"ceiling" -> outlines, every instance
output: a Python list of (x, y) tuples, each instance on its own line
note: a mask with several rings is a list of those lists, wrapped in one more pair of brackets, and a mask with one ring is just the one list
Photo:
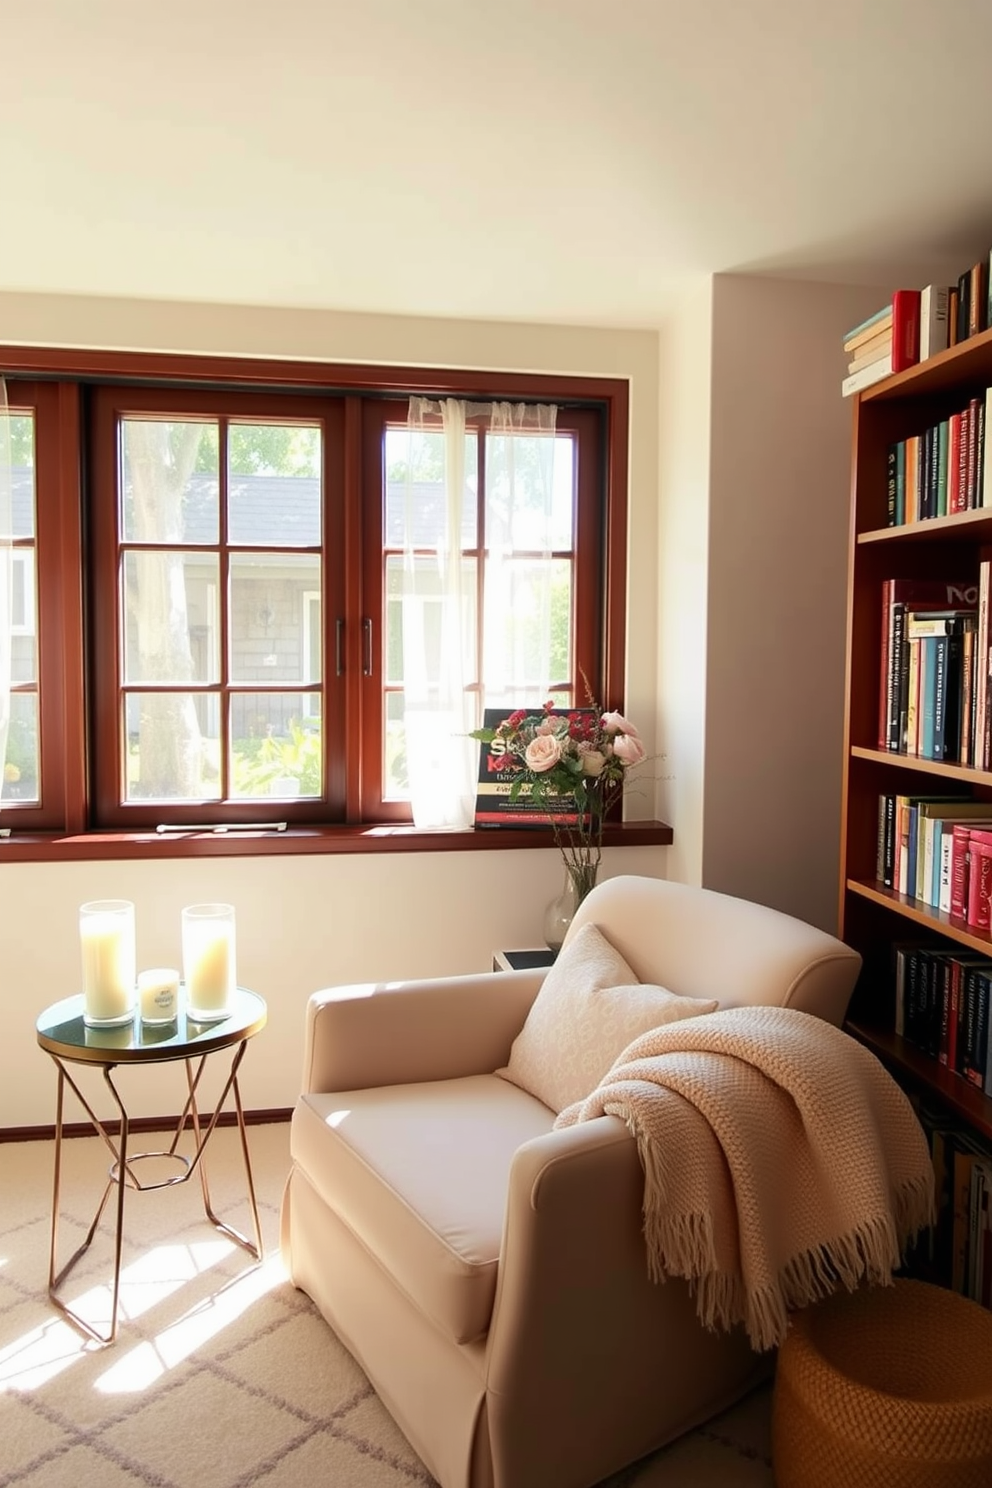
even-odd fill
[(673, 284), (698, 272), (741, 271), (882, 284), (953, 277), (992, 245), (992, 3), (977, 0), (489, 0), (168, 0), (6, 0), (0, 32), (0, 291), (75, 293), (623, 326), (656, 324)]

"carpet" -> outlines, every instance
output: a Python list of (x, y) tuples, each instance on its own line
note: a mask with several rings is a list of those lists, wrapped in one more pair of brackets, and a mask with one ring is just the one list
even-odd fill
[[(288, 1165), (288, 1126), (275, 1124), (248, 1129), (266, 1252), (260, 1265), (204, 1220), (198, 1182), (127, 1196), (119, 1334), (114, 1346), (98, 1348), (60, 1317), (47, 1300), (53, 1145), (39, 1142), (0, 1144), (0, 1488), (295, 1488), (313, 1482), (339, 1488), (430, 1488), (434, 1481), (387, 1414), (366, 1378), (305, 1296), (289, 1285), (277, 1251), (279, 1201)], [(760, 1390), (719, 1418), (613, 1477), (601, 1488), (771, 1488), (768, 1390)], [(65, 1143), (60, 1260), (81, 1243), (106, 1177), (108, 1154), (96, 1138)], [(66, 1284), (66, 1300), (99, 1328), (109, 1322), (110, 1231), (106, 1218), (89, 1252)], [(249, 1226), (236, 1132), (219, 1128), (211, 1141), (209, 1173), (215, 1212), (244, 1232)], [(156, 1146), (156, 1138), (134, 1138), (132, 1148)]]

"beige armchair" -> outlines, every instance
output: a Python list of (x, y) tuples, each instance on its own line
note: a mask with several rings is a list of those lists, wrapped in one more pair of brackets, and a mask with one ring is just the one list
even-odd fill
[[(328, 989), (312, 996), (307, 1013), (304, 1090), (292, 1120), (292, 1167), (283, 1202), (282, 1247), (290, 1273), (364, 1368), (388, 1410), (443, 1488), (585, 1488), (725, 1408), (767, 1371), (768, 1357), (753, 1354), (742, 1331), (712, 1334), (701, 1327), (685, 1282), (650, 1283), (641, 1228), (642, 1173), (634, 1141), (622, 1121), (609, 1116), (553, 1131), (554, 1111), (493, 1072), (505, 1064), (545, 973), (524, 971)], [(861, 962), (857, 954), (831, 936), (773, 910), (713, 892), (644, 877), (618, 877), (603, 883), (583, 902), (565, 944), (585, 922), (595, 923), (642, 980), (721, 1005), (787, 1004), (840, 1024)]]

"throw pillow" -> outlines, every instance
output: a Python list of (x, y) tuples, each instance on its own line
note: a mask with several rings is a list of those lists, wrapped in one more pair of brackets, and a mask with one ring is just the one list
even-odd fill
[(594, 923), (583, 925), (560, 953), (547, 976), (512, 1047), (508, 1066), (495, 1072), (530, 1093), (557, 1113), (591, 1093), (627, 1045), (642, 1033), (666, 1023), (715, 1011), (718, 1002), (681, 997), (657, 985), (640, 983), (635, 973)]

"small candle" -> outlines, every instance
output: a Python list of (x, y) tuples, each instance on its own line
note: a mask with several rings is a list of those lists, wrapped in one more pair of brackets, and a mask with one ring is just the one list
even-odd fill
[(167, 968), (155, 968), (138, 973), (138, 990), (141, 1021), (145, 1023), (165, 1023), (177, 1019), (179, 976), (178, 970)]
[(133, 1015), (135, 988), (135, 957), (134, 908), (131, 901), (90, 901), (80, 907), (80, 938), (82, 961), (84, 1004), (84, 1021), (97, 1025), (125, 1021)]

